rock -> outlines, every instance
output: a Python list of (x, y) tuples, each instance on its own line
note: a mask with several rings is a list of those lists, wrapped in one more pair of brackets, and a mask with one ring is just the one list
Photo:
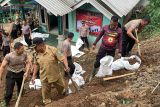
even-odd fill
[(106, 105), (103, 101), (101, 104), (96, 107), (106, 107)]
[(149, 74), (153, 72), (154, 71), (150, 68), (147, 68), (146, 70)]
[(125, 84), (128, 85), (129, 83), (128, 79), (127, 81), (126, 79)]

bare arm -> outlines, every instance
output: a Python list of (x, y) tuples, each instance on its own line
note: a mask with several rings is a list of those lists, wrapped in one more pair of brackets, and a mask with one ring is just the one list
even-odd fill
[(33, 39), (31, 38), (32, 32), (31, 27), (30, 29), (29, 27), (30, 35), (30, 39)]
[(137, 42), (136, 36), (135, 38), (132, 32), (134, 31), (133, 30), (132, 28), (129, 28), (127, 31), (128, 36), (135, 40)]
[(65, 58), (67, 58), (67, 50), (63, 50), (65, 51), (63, 53)]
[(24, 76), (27, 77), (30, 71), (30, 70), (32, 63), (31, 61), (27, 56), (26, 67)]
[(37, 65), (39, 64), (34, 64), (33, 67), (33, 72), (32, 79), (32, 83), (34, 83), (34, 81), (36, 78), (39, 66)]
[(118, 41), (118, 45), (119, 53), (121, 53), (122, 47), (122, 33), (123, 32), (119, 33)]
[(97, 43), (101, 38), (103, 36), (105, 32), (104, 28), (103, 28), (98, 36), (93, 44), (95, 47)]
[(4, 57), (4, 59), (1, 65), (0, 70), (0, 80), (2, 80), (2, 75), (4, 71), (6, 66), (8, 63), (8, 62)]
[(11, 23), (9, 31), (9, 35), (11, 36), (11, 34), (13, 27), (13, 23)]
[(79, 36), (81, 36), (81, 26), (79, 29)]
[(69, 70), (67, 59), (66, 56), (63, 61), (64, 67), (65, 67), (65, 71), (68, 72)]
[(89, 29), (89, 25), (87, 31), (87, 36), (89, 36), (89, 31), (90, 33)]

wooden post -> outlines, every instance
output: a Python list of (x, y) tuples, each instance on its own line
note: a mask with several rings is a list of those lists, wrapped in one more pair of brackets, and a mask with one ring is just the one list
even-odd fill
[(58, 29), (59, 35), (62, 35), (63, 33), (63, 22), (62, 24), (63, 20), (62, 22), (62, 16), (58, 16)]

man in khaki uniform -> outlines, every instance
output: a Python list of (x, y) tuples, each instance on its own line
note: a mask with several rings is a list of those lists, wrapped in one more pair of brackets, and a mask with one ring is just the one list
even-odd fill
[(42, 85), (42, 93), (43, 103), (46, 104), (50, 103), (51, 101), (50, 95), (51, 93), (51, 84), (54, 84), (59, 94), (64, 94), (65, 92), (65, 83), (63, 77), (60, 72), (58, 66), (58, 61), (62, 62), (64, 63), (65, 71), (67, 71), (68, 73), (69, 69), (68, 64), (66, 59), (57, 49), (57, 48), (51, 46), (45, 45), (42, 39), (37, 37), (33, 39), (33, 43), (35, 46), (35, 50), (37, 54), (36, 56), (36, 60), (34, 64), (34, 70), (32, 78), (32, 80), (33, 84), (36, 77), (38, 69), (39, 67), (40, 71), (40, 78)]
[(139, 41), (134, 34), (135, 34), (135, 30), (137, 29), (139, 33), (146, 25), (148, 25), (150, 23), (150, 19), (149, 17), (145, 17), (142, 19), (138, 19), (132, 20), (126, 24), (124, 26), (123, 31), (123, 35), (122, 50), (122, 57), (125, 57), (127, 54), (128, 56), (133, 47), (135, 43), (135, 41), (138, 45)]

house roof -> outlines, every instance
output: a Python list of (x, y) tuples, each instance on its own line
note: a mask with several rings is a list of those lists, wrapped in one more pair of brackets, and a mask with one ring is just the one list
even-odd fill
[[(116, 14), (120, 17), (125, 16), (134, 8), (134, 6), (141, 0), (34, 0), (44, 7), (49, 11), (56, 16), (62, 16), (74, 10), (87, 3), (89, 3), (93, 6), (103, 14), (107, 17), (110, 18), (114, 12)], [(110, 11), (111, 9), (112, 11), (112, 12)]]
[(114, 11), (118, 16), (123, 17), (121, 16), (126, 16), (138, 3), (140, 0), (100, 0), (102, 1)]
[(49, 11), (56, 16), (62, 16), (74, 10), (71, 8), (71, 7), (77, 3), (75, 0), (34, 0), (44, 7)]
[(11, 1), (9, 0), (1, 0), (1, 1), (0, 5), (3, 6), (7, 4), (7, 3)]

